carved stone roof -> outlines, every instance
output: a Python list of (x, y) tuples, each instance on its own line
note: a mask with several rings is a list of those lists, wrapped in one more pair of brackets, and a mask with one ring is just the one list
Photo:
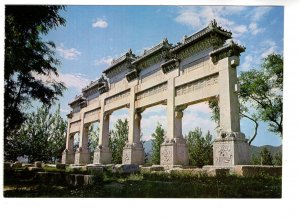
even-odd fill
[(185, 39), (184, 37), (183, 42), (178, 43), (175, 47), (171, 49), (171, 52), (176, 52), (188, 46), (192, 43), (198, 40), (202, 39), (206, 37), (211, 33), (216, 33), (218, 34), (226, 40), (231, 38), (232, 34), (231, 32), (223, 29), (222, 27), (218, 26), (216, 20), (214, 20), (210, 22), (210, 23), (207, 27), (195, 33), (190, 36), (185, 36)]
[(103, 74), (107, 75), (111, 70), (120, 65), (127, 62), (130, 63), (136, 59), (136, 55), (132, 53), (132, 51), (130, 48), (129, 51), (120, 57), (116, 59), (112, 60), (111, 64), (112, 65), (108, 67), (108, 68), (103, 71)]
[(167, 50), (171, 49), (172, 46), (168, 41), (166, 37), (165, 39), (163, 39), (160, 43), (149, 49), (144, 51), (143, 55), (139, 56), (137, 59), (132, 62), (132, 64), (136, 64), (139, 63), (144, 60), (148, 57), (156, 53), (157, 53), (163, 49), (169, 49)]
[(75, 96), (75, 99), (69, 103), (70, 106), (74, 105), (76, 103), (81, 103), (81, 102), (86, 100), (83, 96), (82, 94), (78, 96)]
[(98, 86), (99, 84), (99, 80), (95, 80), (97, 81), (91, 81), (89, 85), (88, 85), (82, 89), (82, 92), (85, 92), (94, 88)]
[(240, 45), (236, 43), (232, 40), (229, 40), (225, 45), (211, 52), (210, 51), (210, 56), (218, 55), (218, 54), (230, 49), (234, 50), (235, 55), (239, 55), (240, 53), (244, 52), (246, 48), (245, 47)]

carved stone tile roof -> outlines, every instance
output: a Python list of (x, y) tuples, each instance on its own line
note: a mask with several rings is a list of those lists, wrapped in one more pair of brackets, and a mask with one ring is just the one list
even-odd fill
[(193, 42), (204, 38), (210, 33), (214, 32), (220, 35), (226, 39), (230, 39), (232, 35), (233, 34), (229, 31), (223, 29), (222, 27), (218, 26), (216, 21), (214, 20), (210, 22), (210, 23), (207, 27), (195, 33), (190, 36), (185, 36), (183, 42), (178, 43), (175, 47), (171, 49), (171, 52), (175, 52), (180, 50), (186, 47), (192, 43)]
[(76, 95), (74, 100), (69, 103), (70, 106), (73, 105), (78, 102), (80, 103), (80, 102), (85, 100), (85, 99), (82, 94), (80, 95), (76, 96), (78, 95)]
[(160, 43), (149, 49), (144, 51), (143, 55), (139, 56), (137, 59), (132, 62), (132, 64), (136, 64), (140, 62), (145, 59), (151, 55), (152, 55), (160, 51), (160, 50), (164, 48), (169, 49), (173, 46), (168, 42), (167, 38), (166, 37), (165, 39), (163, 39)]
[(226, 50), (230, 48), (234, 48), (236, 50), (240, 53), (244, 52), (246, 48), (245, 47), (240, 45), (236, 43), (232, 40), (229, 40), (225, 45), (211, 52), (210, 51), (210, 56), (219, 54), (220, 53), (221, 53)]
[(108, 68), (103, 71), (103, 74), (108, 74), (110, 70), (111, 70), (119, 65), (122, 65), (120, 64), (127, 62), (125, 61), (131, 62), (135, 60), (136, 59), (136, 55), (132, 53), (132, 51), (130, 48), (129, 51), (120, 57), (116, 59), (112, 60), (111, 64)]
[(97, 81), (91, 81), (90, 84), (83, 88), (82, 87), (82, 92), (85, 92), (91, 89), (92, 89), (98, 85), (99, 85), (99, 80), (95, 80)]

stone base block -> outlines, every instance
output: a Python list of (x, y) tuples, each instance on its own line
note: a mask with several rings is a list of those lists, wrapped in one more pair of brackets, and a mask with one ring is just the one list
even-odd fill
[(234, 174), (242, 176), (248, 176), (250, 177), (263, 175), (276, 176), (282, 176), (282, 167), (280, 166), (269, 166), (251, 165), (238, 165), (234, 167), (233, 172)]
[(88, 172), (93, 175), (98, 175), (103, 173), (103, 167), (100, 165), (87, 165), (86, 167)]
[(112, 157), (112, 153), (108, 147), (98, 146), (100, 147), (97, 147), (94, 151), (93, 165), (94, 164), (110, 164), (111, 162)]
[(66, 164), (72, 164), (74, 163), (75, 153), (71, 150), (66, 149), (63, 151), (61, 163)]
[(177, 165), (181, 165), (185, 166), (188, 165), (188, 148), (184, 139), (180, 138), (174, 138), (176, 139), (168, 140), (161, 145), (160, 152), (160, 165), (166, 165), (170, 166)]
[(231, 173), (233, 169), (232, 167), (217, 167), (209, 165), (205, 166), (203, 166), (202, 171), (206, 173), (209, 176), (224, 176), (229, 175), (230, 171)]
[(57, 163), (55, 167), (57, 168), (55, 169), (66, 169), (66, 165), (61, 163)]
[(139, 165), (144, 164), (145, 158), (144, 148), (143, 148), (142, 144), (138, 144), (135, 143), (131, 144), (127, 144), (123, 149), (122, 164), (134, 164)]
[(74, 164), (77, 165), (85, 165), (89, 163), (90, 161), (90, 153), (88, 149), (78, 148), (75, 154), (75, 159)]
[(220, 138), (219, 138), (214, 141), (213, 146), (213, 150), (214, 166), (228, 166), (241, 165), (245, 165), (250, 163), (250, 146), (245, 140), (243, 135), (241, 132), (242, 135), (238, 137), (234, 135), (234, 133), (228, 137)]
[(135, 173), (140, 171), (140, 169), (138, 165), (136, 164), (117, 164), (113, 167), (112, 172), (125, 173), (125, 174), (128, 173)]
[(36, 161), (35, 163), (34, 161), (34, 166), (38, 168), (41, 168), (42, 166), (42, 162), (38, 161)]

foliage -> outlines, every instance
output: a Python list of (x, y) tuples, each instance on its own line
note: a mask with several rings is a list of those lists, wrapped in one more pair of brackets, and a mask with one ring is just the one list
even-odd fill
[(274, 157), (273, 160), (273, 164), (276, 165), (281, 166), (282, 164), (282, 153), (281, 152), (277, 152)]
[(99, 141), (99, 127), (94, 125), (90, 125), (89, 130), (88, 142), (88, 146), (90, 151), (93, 152), (98, 145)]
[(28, 115), (28, 119), (24, 122), (21, 128), (16, 132), (11, 141), (6, 148), (5, 153), (5, 159), (10, 160), (15, 160), (19, 156), (28, 156), (29, 162), (38, 161), (50, 162), (54, 162), (61, 157), (62, 151), (64, 150), (66, 141), (65, 137), (66, 127), (67, 126), (66, 122), (60, 115), (60, 105), (52, 115), (49, 111), (49, 107), (43, 106), (36, 111)]
[(218, 128), (220, 124), (220, 114), (219, 101), (218, 103), (219, 99), (217, 98), (213, 98), (208, 101), (209, 108), (212, 110), (211, 118), (217, 125)]
[(109, 142), (109, 146), (112, 152), (112, 163), (117, 164), (121, 163), (122, 161), (122, 155), (124, 146), (125, 146), (128, 139), (128, 122), (126, 118), (123, 122), (121, 119), (118, 119), (115, 125), (115, 130), (111, 130), (110, 133)]
[(262, 149), (260, 153), (261, 157), (261, 164), (264, 165), (273, 165), (273, 158), (270, 151), (269, 151), (266, 147)]
[(265, 122), (269, 123), (269, 131), (282, 135), (282, 122), (283, 118), (282, 107), (283, 79), (283, 57), (279, 54), (273, 54), (275, 53), (269, 55), (263, 59), (263, 63), (260, 70), (251, 69), (250, 71), (242, 72), (239, 79), (241, 87), (240, 92), (240, 97), (242, 101), (250, 103), (252, 107), (256, 110), (258, 119)]
[(151, 160), (152, 164), (160, 164), (160, 147), (164, 140), (165, 134), (165, 132), (160, 123), (157, 123), (157, 126), (154, 133), (152, 135), (152, 155)]
[(200, 128), (197, 127), (194, 131), (190, 131), (186, 137), (187, 144), (189, 148), (189, 159), (190, 165), (201, 167), (205, 165), (211, 165), (213, 162), (213, 155), (212, 140), (212, 136), (208, 130), (207, 134), (204, 136), (202, 136), (202, 132)]
[[(278, 54), (271, 54), (264, 59), (260, 70), (253, 69), (246, 72), (242, 72), (239, 78), (240, 88), (239, 101), (240, 99), (240, 116), (248, 119), (254, 123), (254, 131), (249, 140), (249, 144), (251, 145), (257, 134), (259, 121), (269, 122), (269, 129), (271, 132), (278, 133), (282, 136), (282, 103), (283, 81), (283, 57)], [(219, 100), (215, 98), (209, 101), (209, 106), (212, 110), (212, 114), (211, 118), (218, 124), (220, 119), (218, 101)]]
[[(42, 40), (42, 36), (48, 33), (52, 29), (65, 24), (65, 20), (59, 15), (59, 11), (65, 7), (59, 6), (18, 6), (8, 5), (5, 9), (5, 52), (4, 83), (5, 89), (4, 98), (5, 102), (4, 107), (4, 131), (5, 147), (16, 133), (22, 124), (26, 119), (25, 109), (29, 107), (31, 102), (35, 100), (49, 106), (56, 100), (58, 96), (61, 96), (65, 87), (62, 83), (49, 78), (53, 75), (57, 76), (58, 72), (56, 66), (60, 63), (54, 56), (54, 52), (55, 44), (50, 41), (46, 42)], [(43, 77), (48, 78), (45, 83), (41, 78)]]

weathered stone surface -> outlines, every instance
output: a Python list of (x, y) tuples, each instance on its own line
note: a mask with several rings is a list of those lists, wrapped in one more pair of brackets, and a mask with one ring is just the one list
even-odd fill
[(213, 148), (214, 164), (216, 166), (232, 166), (236, 165), (249, 164), (250, 160), (250, 147), (248, 143), (246, 143), (244, 135), (240, 133), (229, 132), (229, 133), (224, 132), (223, 134), (221, 131), (220, 135), (221, 137), (216, 139), (213, 144)]
[(41, 168), (42, 166), (42, 162), (38, 161), (37, 161), (35, 162), (34, 163), (34, 167)]
[(75, 154), (72, 150), (66, 149), (63, 151), (62, 158), (62, 163), (65, 164), (74, 164), (75, 156)]
[(94, 156), (93, 163), (96, 164), (107, 164), (111, 163), (112, 153), (108, 147), (106, 146), (99, 146), (101, 147), (97, 147), (94, 151)]
[(84, 165), (89, 163), (90, 161), (90, 153), (88, 149), (86, 148), (81, 148), (81, 147), (77, 149), (75, 155), (75, 159), (74, 164), (77, 165)]
[(61, 163), (57, 163), (55, 167), (58, 169), (66, 169), (66, 164)]
[(188, 165), (188, 148), (184, 139), (180, 138), (174, 138), (176, 139), (166, 141), (161, 145), (160, 152), (161, 161), (160, 162), (161, 165), (171, 166), (178, 165)]
[(278, 176), (282, 176), (282, 167), (280, 166), (268, 166), (250, 165), (236, 165), (238, 166), (234, 166), (233, 171), (236, 175), (245, 176), (258, 176), (263, 175)]
[(208, 169), (203, 172), (206, 172), (208, 176), (224, 176), (229, 175), (230, 169), (226, 168), (219, 168), (213, 167), (215, 168)]
[(40, 167), (28, 167), (28, 170), (31, 171), (42, 171), (44, 170)]
[(134, 164), (138, 165), (140, 164), (144, 164), (144, 160), (145, 156), (144, 149), (141, 144), (128, 144), (124, 147), (123, 151), (122, 162), (124, 164)]
[(103, 173), (103, 166), (99, 165), (98, 166), (96, 165), (87, 165), (86, 167), (88, 172), (93, 175), (98, 175)]
[(18, 162), (14, 162), (12, 165), (13, 168), (21, 168), (22, 167), (22, 163), (21, 163), (17, 161)]
[(123, 173), (132, 173), (139, 172), (139, 170), (140, 170), (138, 165), (134, 164), (118, 164), (116, 165), (112, 168), (113, 173), (114, 172)]

